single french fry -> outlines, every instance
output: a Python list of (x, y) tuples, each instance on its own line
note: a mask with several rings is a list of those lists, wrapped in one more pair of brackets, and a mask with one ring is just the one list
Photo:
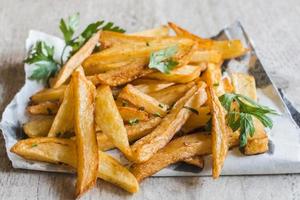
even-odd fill
[(94, 116), (95, 88), (92, 83), (88, 81), (84, 75), (80, 70), (76, 70), (72, 75), (71, 85), (73, 88), (73, 98), (74, 102), (73, 106), (74, 112), (74, 126), (76, 138), (77, 154), (77, 172), (76, 195), (77, 197), (81, 195), (86, 191), (94, 186), (96, 182), (97, 177), (98, 165), (98, 149), (95, 131), (94, 129), (95, 125)]
[(27, 136), (32, 138), (37, 137), (45, 137), (47, 136), (53, 122), (54, 118), (53, 116), (45, 116), (45, 117), (31, 121), (28, 122), (23, 125), (23, 129), (25, 133)]
[(200, 66), (188, 65), (183, 66), (175, 69), (170, 72), (169, 74), (165, 74), (160, 72), (154, 72), (150, 74), (146, 75), (146, 78), (162, 80), (171, 82), (180, 83), (186, 83), (194, 80), (199, 77), (202, 70), (204, 66), (206, 66), (203, 62)]
[[(47, 162), (57, 164), (63, 163), (71, 166), (76, 169), (77, 167), (78, 158), (76, 152), (77, 150), (75, 141), (70, 139), (54, 138), (45, 137), (41, 138), (32, 138), (18, 141), (11, 149), (11, 153), (12, 152), (26, 159), (37, 161)], [(136, 179), (126, 168), (122, 166), (119, 162), (109, 155), (99, 150), (98, 151), (98, 156), (99, 158), (98, 163), (99, 167), (97, 171), (97, 176), (102, 179), (118, 186), (129, 192), (134, 193), (138, 191), (139, 187), (138, 183)]]
[(186, 93), (191, 87), (195, 85), (195, 82), (190, 82), (186, 84), (180, 84), (174, 85), (158, 91), (149, 93), (149, 97), (150, 96), (154, 98), (160, 102), (170, 106), (172, 105)]
[(86, 75), (89, 76), (101, 73), (103, 73), (123, 67), (125, 68), (131, 65), (135, 65), (137, 61), (136, 60), (135, 58), (131, 59), (128, 59), (123, 61), (108, 63), (104, 63), (98, 62), (97, 65), (83, 65), (85, 66), (84, 69)]
[(135, 119), (141, 121), (145, 121), (149, 119), (148, 113), (142, 110), (136, 109), (138, 108), (130, 107), (118, 107), (119, 112), (123, 120), (123, 121), (127, 122)]
[(102, 132), (111, 140), (113, 144), (123, 152), (127, 157), (131, 157), (131, 151), (128, 140), (127, 133), (124, 123), (120, 114), (113, 98), (112, 93), (110, 87), (105, 85), (102, 85), (97, 88), (96, 103), (96, 110), (95, 117), (97, 125), (101, 127)]
[(183, 159), (183, 160), (185, 163), (199, 167), (201, 169), (205, 168), (204, 167), (204, 161), (203, 156), (196, 155), (188, 158)]
[(120, 91), (119, 98), (121, 98), (127, 100), (133, 104), (138, 107), (142, 107), (149, 113), (154, 114), (158, 114), (162, 116), (163, 116), (166, 114), (168, 107), (168, 106), (164, 104), (159, 102), (155, 99), (148, 95), (143, 93), (130, 84), (129, 83), (126, 87), (125, 86), (121, 92)]
[(158, 80), (146, 79), (138, 79), (134, 81), (131, 84), (135, 85), (133, 86), (135, 87), (142, 92), (148, 94), (150, 93), (159, 91), (164, 89), (170, 86), (174, 85), (174, 83), (165, 81)]
[(208, 85), (209, 86), (213, 88), (216, 93), (218, 97), (224, 94), (225, 92), (222, 80), (221, 64), (215, 65), (217, 64), (209, 63), (207, 66), (207, 68), (202, 77)]
[(240, 73), (233, 73), (231, 74), (232, 86), (233, 84), (233, 89), (235, 92), (236, 93), (244, 95), (254, 100), (255, 101), (257, 101), (256, 86), (254, 77), (246, 74)]
[(191, 113), (191, 111), (185, 107), (191, 107), (193, 106), (195, 94), (197, 94), (200, 90), (204, 90), (205, 84), (201, 82), (198, 87), (196, 86), (192, 87), (173, 107), (169, 114), (164, 117), (161, 122), (151, 133), (144, 137), (139, 140), (132, 145), (132, 150), (134, 154), (136, 162), (144, 162), (154, 155), (158, 150), (162, 148), (172, 139), (176, 132), (180, 130), (181, 126), (186, 122)]
[(211, 153), (211, 139), (210, 135), (199, 133), (188, 135), (177, 138), (173, 140), (163, 148), (156, 153), (148, 160), (146, 162), (134, 164), (131, 169), (131, 171), (137, 179), (140, 182), (147, 177), (152, 175), (171, 164), (175, 163), (179, 161), (182, 161), (196, 155), (205, 155)]
[(73, 85), (69, 84), (65, 91), (63, 100), (61, 104), (55, 117), (50, 130), (49, 129), (48, 137), (57, 137), (61, 136), (67, 132), (71, 131), (73, 129), (74, 123), (74, 102)]
[(98, 42), (98, 39), (100, 35), (100, 31), (95, 34), (78, 50), (67, 62), (62, 68), (59, 72), (57, 76), (54, 81), (53, 86), (55, 88), (57, 88), (63, 84), (71, 75), (74, 70), (81, 65), (82, 62), (91, 54), (95, 47)]
[(32, 102), (37, 103), (45, 102), (46, 101), (57, 101), (62, 99), (66, 88), (68, 86), (64, 85), (59, 86), (61, 87), (56, 88), (52, 88), (44, 89), (40, 91), (35, 94), (30, 98)]
[(27, 107), (28, 114), (29, 113), (33, 115), (51, 115), (56, 114), (59, 108), (59, 106), (58, 102), (54, 102), (46, 101), (47, 102), (43, 102), (36, 105), (32, 105)]
[(136, 59), (135, 62), (130, 65), (126, 67), (121, 67), (114, 70), (109, 71), (105, 73), (97, 74), (98, 75), (89, 76), (88, 79), (91, 80), (94, 85), (104, 84), (112, 86), (117, 86), (125, 84), (133, 80), (144, 76), (147, 74), (152, 72), (153, 70), (146, 68), (145, 66), (147, 62), (145, 59)]
[[(125, 125), (127, 133), (129, 142), (133, 142), (143, 137), (153, 130), (161, 121), (161, 119), (160, 117), (156, 117), (152, 119), (151, 119), (148, 121), (142, 122), (137, 123), (139, 124), (130, 125)], [(98, 147), (99, 149), (104, 151), (109, 150), (115, 148), (115, 146), (109, 138), (109, 137), (101, 132), (100, 131), (97, 135)]]
[(226, 115), (225, 111), (220, 102), (217, 95), (212, 87), (208, 87), (208, 93), (210, 104), (210, 108), (212, 116), (212, 129), (211, 133), (212, 139), (212, 163), (213, 161), (212, 170), (212, 174), (214, 179), (218, 178), (221, 173), (222, 168), (228, 151), (228, 138), (230, 134), (231, 129), (226, 125), (225, 117)]
[(183, 126), (181, 130), (185, 133), (188, 133), (192, 131), (197, 129), (198, 128), (205, 126), (211, 118), (210, 112), (210, 108), (207, 106), (200, 107), (200, 105), (198, 108), (194, 108), (198, 111), (198, 114), (193, 114), (191, 115)]
[(167, 26), (162, 26), (155, 28), (142, 31), (129, 34), (130, 35), (136, 36), (153, 37), (159, 37), (168, 36), (169, 34), (169, 27)]
[(193, 53), (193, 54), (190, 61), (188, 62), (191, 64), (198, 64), (198, 65), (203, 62), (210, 62), (218, 64), (219, 63), (222, 61), (222, 54), (215, 50), (198, 50)]

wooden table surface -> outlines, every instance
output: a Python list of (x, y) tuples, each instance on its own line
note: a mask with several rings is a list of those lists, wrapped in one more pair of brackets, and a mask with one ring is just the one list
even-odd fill
[[(206, 0), (202, 1), (192, 0), (187, 1), (179, 0), (104, 0), (92, 0), (88, 1), (70, 0), (59, 1), (49, 0), (40, 1), (30, 0), (0, 0), (0, 113), (2, 113), (5, 107), (24, 83), (24, 74), (22, 61), (25, 55), (25, 42), (29, 29), (35, 29), (60, 36), (58, 26), (59, 18), (67, 16), (78, 11), (81, 13), (81, 23), (82, 27), (88, 23), (100, 19), (110, 20), (121, 26), (126, 28), (128, 32), (141, 30), (159, 25), (168, 21), (173, 21), (194, 32), (205, 36), (209, 36), (216, 33), (225, 26), (237, 20), (241, 21), (247, 32), (254, 42), (256, 50), (263, 64), (278, 87), (283, 88), (287, 95), (295, 104), (298, 109), (300, 108), (300, 71), (299, 67), (300, 59), (300, 0), (257, 0), (249, 1), (227, 0)], [(232, 176), (222, 177), (218, 180), (213, 180), (209, 177), (149, 178), (142, 183), (139, 193), (131, 195), (103, 181), (98, 180), (96, 187), (81, 199), (174, 199), (215, 199), (229, 200), (236, 199), (243, 200), (300, 199), (300, 175), (267, 175), (265, 176)], [(72, 199), (74, 192), (75, 177), (71, 175), (13, 169), (6, 155), (2, 135), (0, 141), (0, 199), (10, 200), (15, 199)]]

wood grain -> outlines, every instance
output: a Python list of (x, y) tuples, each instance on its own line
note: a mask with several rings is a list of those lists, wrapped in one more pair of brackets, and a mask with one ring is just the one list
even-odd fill
[[(255, 0), (249, 1), (227, 0), (205, 0), (201, 1), (193, 0), (186, 1), (182, 0), (154, 0), (150, 1), (144, 0), (92, 0), (88, 1), (72, 0), (59, 1), (49, 0), (40, 1), (28, 0), (0, 0), (0, 114), (5, 107), (24, 83), (24, 75), (22, 61), (25, 56), (25, 40), (31, 28), (60, 36), (58, 25), (60, 17), (65, 17), (77, 11), (81, 12), (81, 28), (89, 22), (99, 19), (110, 20), (132, 32), (159, 25), (168, 21), (173, 21), (194, 32), (203, 36), (209, 36), (216, 33), (222, 28), (237, 20), (241, 21), (246, 30), (254, 42), (256, 50), (264, 66), (274, 80), (276, 85), (284, 89), (290, 99), (295, 103), (296, 107), (300, 110), (300, 80), (299, 76), (300, 50), (300, 2), (296, 0)], [(125, 192), (103, 181), (98, 180), (97, 187), (81, 199), (192, 199), (230, 199), (250, 200), (261, 199), (265, 200), (284, 199), (300, 199), (300, 175), (279, 175), (277, 176), (240, 176), (222, 177), (217, 181), (213, 181), (211, 177), (151, 178), (142, 183), (140, 192), (132, 196)], [(13, 170), (4, 150), (4, 142), (1, 135), (0, 142), (0, 199), (73, 199), (75, 178), (71, 175), (21, 170)]]

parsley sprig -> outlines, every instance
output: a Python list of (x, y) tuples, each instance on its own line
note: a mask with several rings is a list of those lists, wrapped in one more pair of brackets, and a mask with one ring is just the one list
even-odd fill
[(30, 49), (28, 57), (24, 61), (25, 63), (30, 64), (34, 64), (35, 68), (32, 75), (28, 78), (32, 80), (43, 81), (47, 81), (51, 77), (55, 75), (60, 68), (65, 62), (63, 59), (65, 51), (68, 47), (72, 48), (67, 58), (76, 53), (93, 35), (95, 33), (100, 30), (105, 30), (124, 33), (125, 30), (115, 25), (111, 22), (98, 21), (94, 23), (89, 24), (83, 31), (79, 36), (74, 37), (74, 35), (79, 26), (79, 13), (74, 13), (76, 14), (70, 16), (66, 19), (61, 19), (59, 26), (66, 44), (64, 48), (60, 57), (60, 63), (54, 59), (54, 47), (50, 45), (43, 41), (37, 41), (35, 45)]
[[(226, 117), (228, 126), (234, 131), (240, 130), (240, 147), (244, 147), (247, 143), (247, 139), (248, 135), (253, 136), (255, 131), (255, 129), (253, 121), (253, 117), (257, 118), (264, 126), (268, 128), (272, 128), (273, 124), (272, 119), (266, 115), (273, 114), (277, 114), (276, 111), (268, 107), (261, 105), (249, 98), (245, 96), (240, 94), (231, 93), (227, 93), (219, 97), (220, 102), (227, 111), (228, 112)], [(235, 102), (237, 106), (233, 106), (233, 102)]]
[(179, 64), (178, 63), (178, 62), (173, 60), (172, 57), (173, 56), (177, 53), (177, 46), (173, 46), (165, 49), (160, 50), (156, 52), (151, 53), (150, 57), (149, 68), (154, 68), (158, 70), (163, 73), (169, 74), (172, 69)]
[(34, 68), (32, 75), (28, 79), (42, 81), (48, 80), (49, 77), (54, 76), (56, 72), (59, 68), (60, 67), (59, 63), (55, 61), (54, 57), (54, 47), (49, 45), (49, 47), (45, 42), (41, 41), (37, 41), (35, 45), (30, 49), (28, 57), (26, 58), (24, 62), (30, 64), (35, 64), (35, 70)]

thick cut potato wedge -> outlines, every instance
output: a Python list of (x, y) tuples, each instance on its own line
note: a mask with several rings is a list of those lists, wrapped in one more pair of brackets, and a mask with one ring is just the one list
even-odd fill
[(225, 93), (232, 93), (234, 90), (233, 86), (231, 82), (231, 79), (228, 77), (224, 77), (222, 80), (222, 82)]
[(110, 139), (115, 146), (123, 152), (126, 156), (130, 158), (132, 153), (130, 148), (126, 129), (124, 123), (120, 114), (113, 98), (111, 90), (109, 86), (104, 85), (97, 87), (96, 104), (96, 111), (95, 116), (97, 125), (101, 128), (102, 132)]
[(78, 50), (67, 62), (62, 68), (59, 72), (57, 76), (54, 80), (53, 87), (56, 88), (57, 88), (63, 84), (71, 75), (74, 70), (81, 65), (81, 64), (93, 51), (95, 47), (98, 42), (98, 39), (100, 35), (100, 31), (95, 34)]
[(140, 182), (147, 177), (152, 175), (171, 164), (182, 161), (196, 155), (205, 155), (211, 153), (211, 139), (210, 135), (199, 133), (189, 135), (180, 137), (175, 139), (168, 144), (163, 148), (156, 153), (148, 160), (145, 162), (132, 165), (131, 171), (137, 179)]
[(191, 87), (195, 85), (195, 82), (190, 82), (186, 84), (179, 84), (168, 87), (159, 91), (149, 93), (150, 97), (151, 96), (160, 102), (170, 106), (172, 105), (186, 93)]
[(132, 84), (139, 90), (144, 93), (148, 94), (150, 93), (159, 91), (164, 89), (175, 84), (175, 83), (164, 81), (159, 80), (145, 79), (137, 79), (130, 84)]
[(23, 129), (25, 133), (28, 137), (34, 138), (35, 137), (45, 137), (47, 136), (50, 129), (52, 125), (54, 118), (53, 116), (46, 116), (40, 119), (35, 120), (28, 122), (23, 125)]
[(221, 53), (222, 57), (222, 59), (229, 59), (238, 57), (244, 55), (247, 51), (247, 50), (243, 45), (240, 40), (232, 40), (216, 41), (208, 39), (204, 39), (191, 33), (187, 31), (173, 23), (169, 22), (169, 26), (175, 31), (176, 35), (192, 39), (198, 42), (199, 48), (203, 50), (215, 50)]
[(105, 73), (97, 74), (98, 75), (89, 76), (88, 79), (92, 81), (94, 85), (104, 84), (112, 86), (117, 86), (125, 84), (133, 80), (144, 76), (152, 72), (154, 70), (149, 69), (145, 66), (147, 62), (145, 59), (136, 59), (133, 63), (128, 66), (124, 67), (121, 67), (114, 70), (109, 71)]
[[(177, 138), (173, 140), (155, 154), (148, 160), (142, 163), (137, 163), (132, 166), (131, 171), (140, 183), (144, 179), (152, 175), (171, 164), (175, 163), (179, 161), (185, 161), (189, 158), (193, 156), (203, 156), (211, 153), (212, 148), (211, 147), (211, 136), (206, 133), (197, 132), (199, 133), (195, 133)], [(234, 134), (229, 137), (228, 141), (230, 148), (238, 145), (239, 139), (238, 134)]]
[(164, 116), (166, 113), (168, 109), (168, 106), (160, 102), (148, 95), (140, 91), (130, 84), (127, 85), (127, 86), (123, 88), (118, 97), (126, 100), (130, 102), (136, 106), (137, 108), (143, 107), (146, 112), (153, 114), (157, 114), (157, 113), (162, 116)]
[(142, 31), (129, 34), (130, 35), (136, 36), (153, 37), (159, 37), (168, 36), (169, 34), (169, 27), (167, 26), (162, 26), (155, 28)]
[(97, 177), (98, 165), (98, 148), (95, 131), (94, 111), (95, 91), (95, 87), (86, 78), (80, 70), (76, 70), (72, 75), (72, 79), (70, 85), (73, 87), (74, 99), (72, 99), (74, 102), (73, 106), (74, 112), (74, 126), (76, 138), (77, 152), (77, 174), (78, 174), (76, 186), (76, 195), (77, 197), (81, 195), (86, 191), (94, 186), (96, 182)]
[[(78, 160), (76, 152), (76, 144), (74, 140), (69, 139), (55, 138), (44, 137), (42, 138), (32, 138), (19, 141), (19, 142), (12, 147), (11, 152), (15, 153), (20, 156), (26, 159), (37, 161), (47, 162), (57, 164), (63, 163), (71, 166), (76, 169)], [(102, 179), (118, 186), (131, 193), (135, 193), (139, 190), (139, 186), (137, 181), (135, 177), (124, 167), (115, 159), (109, 155), (99, 150), (98, 153), (99, 160), (98, 163), (99, 167), (97, 171), (97, 176)]]
[(208, 87), (208, 91), (210, 104), (210, 108), (212, 116), (212, 129), (211, 133), (212, 139), (212, 161), (213, 163), (212, 168), (212, 172), (213, 178), (218, 178), (221, 173), (222, 168), (228, 151), (228, 138), (231, 133), (230, 134), (231, 129), (226, 125), (225, 117), (226, 115), (225, 111), (218, 98), (213, 88), (212, 87)]
[(199, 88), (195, 86), (190, 89), (173, 107), (169, 114), (164, 117), (161, 122), (151, 133), (144, 137), (139, 140), (132, 145), (132, 150), (134, 154), (136, 162), (144, 162), (154, 155), (157, 151), (165, 146), (173, 137), (176, 133), (186, 121), (191, 114), (191, 111), (185, 107), (193, 107), (194, 100), (195, 96), (200, 90), (204, 90), (205, 84), (203, 83)]
[(152, 42), (147, 43), (143, 42), (136, 45), (130, 44), (117, 45), (117, 46), (103, 50), (103, 51), (93, 54), (86, 59), (83, 63), (83, 67), (86, 69), (87, 68), (97, 67), (99, 65), (109, 64), (113, 63), (122, 62), (136, 58), (149, 60), (150, 54), (153, 52), (173, 46), (177, 46), (178, 50), (173, 59), (178, 60), (188, 52), (190, 52), (192, 47), (195, 45), (195, 42), (192, 40), (180, 37), (170, 37), (166, 38), (158, 38)]
[(160, 72), (154, 72), (150, 74), (146, 75), (146, 78), (162, 80), (171, 82), (180, 83), (186, 83), (194, 80), (199, 77), (201, 72), (206, 65), (204, 63), (199, 66), (190, 65), (186, 65), (175, 69), (170, 72), (169, 74), (165, 74)]
[(65, 85), (63, 85), (57, 88), (54, 88), (44, 89), (38, 92), (32, 96), (31, 96), (30, 100), (35, 103), (39, 103), (47, 101), (58, 101), (62, 99), (64, 95), (65, 90), (67, 86)]
[[(127, 133), (129, 142), (133, 142), (143, 137), (153, 130), (161, 121), (161, 118), (159, 117), (155, 117), (155, 118), (148, 120), (150, 121), (142, 122), (137, 123), (139, 124), (131, 125), (125, 125)], [(104, 151), (109, 150), (115, 148), (115, 146), (109, 138), (109, 137), (104, 134), (101, 132), (100, 131), (97, 135), (98, 147), (99, 149)]]
[(118, 107), (119, 112), (123, 120), (123, 121), (128, 122), (135, 119), (139, 121), (145, 121), (149, 119), (148, 113), (142, 110), (136, 109), (138, 108), (130, 107)]
[(215, 65), (217, 64), (209, 63), (206, 70), (202, 76), (205, 81), (208, 85), (209, 86), (213, 88), (216, 93), (218, 97), (224, 94), (225, 92), (222, 79), (221, 64)]
[(203, 156), (195, 155), (197, 156), (193, 156), (188, 158), (183, 159), (183, 160), (185, 163), (199, 167), (201, 169), (205, 168), (204, 167), (204, 161)]
[(236, 93), (244, 95), (254, 100), (255, 101), (257, 101), (256, 86), (254, 77), (246, 74), (240, 73), (233, 73), (232, 72), (231, 77), (233, 88), (235, 92)]
[(27, 107), (28, 114), (29, 113), (33, 115), (51, 115), (56, 114), (59, 108), (59, 106), (58, 102), (54, 102), (46, 101), (47, 102), (43, 102), (36, 105), (32, 105)]
[(51, 128), (48, 134), (48, 137), (59, 137), (68, 132), (72, 130), (73, 130), (74, 122), (74, 98), (73, 85), (69, 84), (65, 91), (63, 100), (61, 106), (60, 106), (52, 124)]
[(193, 54), (190, 61), (189, 62), (190, 64), (194, 64), (198, 65), (203, 62), (210, 62), (218, 64), (218, 63), (222, 62), (222, 54), (215, 50), (198, 50), (193, 53)]
[(200, 105), (198, 108), (194, 108), (198, 111), (198, 114), (192, 114), (183, 126), (181, 130), (185, 133), (188, 133), (198, 128), (205, 126), (211, 118), (210, 112), (210, 108), (207, 106), (200, 107)]

